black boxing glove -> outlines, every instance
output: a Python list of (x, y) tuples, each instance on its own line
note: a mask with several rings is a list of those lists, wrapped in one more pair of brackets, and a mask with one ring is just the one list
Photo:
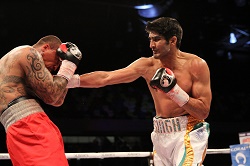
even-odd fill
[[(161, 68), (159, 69), (158, 69), (153, 77), (150, 82), (150, 86), (156, 89), (156, 88), (159, 89), (164, 92), (167, 93), (175, 86), (177, 82), (175, 76), (173, 74), (169, 74), (168, 75), (167, 70), (170, 70), (165, 68)], [(170, 71), (172, 72), (171, 69)]]
[(57, 75), (63, 77), (69, 81), (72, 77), (82, 57), (81, 51), (78, 48), (75, 44), (68, 42), (64, 43), (62, 43), (57, 50), (57, 55), (62, 59), (62, 63), (58, 72)]
[(57, 50), (57, 55), (63, 60), (67, 60), (72, 62), (77, 65), (78, 65), (80, 61), (82, 58), (82, 54), (81, 52), (76, 45), (70, 42), (65, 42), (67, 43), (62, 43)]
[(189, 98), (189, 95), (183, 90), (178, 86), (177, 81), (174, 75), (174, 74), (170, 69), (166, 68), (162, 68), (158, 69), (153, 77), (150, 82), (150, 86), (155, 89), (158, 89), (164, 92), (174, 101), (181, 107), (188, 102)]

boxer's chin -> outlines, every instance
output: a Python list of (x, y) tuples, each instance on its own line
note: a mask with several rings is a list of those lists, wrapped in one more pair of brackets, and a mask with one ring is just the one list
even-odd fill
[(153, 52), (153, 56), (155, 59), (159, 59), (160, 58), (160, 54), (154, 53)]

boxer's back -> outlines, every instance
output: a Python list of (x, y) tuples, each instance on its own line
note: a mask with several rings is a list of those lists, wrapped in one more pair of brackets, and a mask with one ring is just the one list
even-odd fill
[(25, 54), (25, 48), (27, 48), (27, 46), (22, 46), (14, 49), (9, 52), (0, 59), (0, 113), (6, 108), (7, 108), (8, 103), (14, 99), (20, 96), (23, 96), (27, 94), (25, 85), (24, 72), (20, 65), (21, 58), (23, 57), (22, 54)]

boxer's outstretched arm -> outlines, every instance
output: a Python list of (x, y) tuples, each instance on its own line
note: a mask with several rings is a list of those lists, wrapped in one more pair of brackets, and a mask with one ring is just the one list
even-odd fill
[(128, 83), (133, 81), (144, 75), (147, 71), (147, 67), (149, 62), (147, 59), (143, 58), (139, 58), (139, 59), (135, 61), (128, 66), (124, 68), (112, 71), (96, 71), (80, 75), (75, 74), (69, 82), (67, 87), (70, 88), (82, 87), (83, 88), (96, 88), (111, 85), (123, 83)]
[(129, 67), (125, 68), (117, 70), (106, 72), (108, 71), (97, 71), (81, 75), (80, 78), (80, 87), (96, 88), (101, 87), (108, 85), (110, 85), (122, 83), (128, 83), (133, 81), (140, 77), (140, 75), (134, 70)]

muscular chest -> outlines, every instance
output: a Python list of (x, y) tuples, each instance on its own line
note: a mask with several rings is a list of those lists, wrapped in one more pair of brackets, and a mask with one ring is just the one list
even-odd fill
[(191, 94), (192, 87), (193, 83), (191, 74), (187, 71), (174, 71), (175, 76), (177, 80), (177, 84), (185, 91), (189, 94)]

